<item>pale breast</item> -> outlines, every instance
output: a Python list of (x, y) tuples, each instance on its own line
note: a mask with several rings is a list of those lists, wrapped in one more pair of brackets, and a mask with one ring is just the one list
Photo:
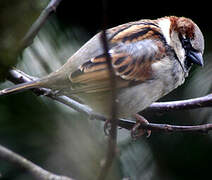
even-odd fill
[(183, 83), (185, 79), (184, 77), (184, 73), (178, 62), (175, 60), (171, 61), (167, 58), (164, 58), (163, 61), (159, 61), (153, 64), (152, 67), (154, 75), (153, 76), (154, 78), (138, 85), (124, 89), (120, 90), (117, 100), (119, 105), (119, 116), (122, 117), (128, 117), (144, 109), (157, 100), (170, 92), (177, 87)]
[[(138, 85), (125, 88), (118, 90), (116, 99), (117, 105), (117, 116), (121, 118), (127, 118), (131, 116), (144, 109), (157, 100), (167, 94), (174, 89), (180, 85), (184, 82), (184, 74), (179, 64), (176, 60), (171, 61), (168, 59), (164, 58), (163, 61), (158, 61), (152, 65), (152, 69), (154, 74), (152, 79), (144, 82)], [(110, 116), (111, 112), (111, 105), (112, 101), (111, 92), (107, 91), (108, 92), (91, 93), (83, 94), (77, 94), (83, 99), (85, 104), (89, 105), (93, 110), (106, 116)]]

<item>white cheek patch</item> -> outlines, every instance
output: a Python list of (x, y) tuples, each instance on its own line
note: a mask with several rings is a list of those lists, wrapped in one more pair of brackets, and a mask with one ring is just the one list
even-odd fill
[(163, 18), (159, 20), (159, 23), (158, 23), (165, 38), (168, 45), (169, 43), (169, 46), (171, 41), (170, 38), (170, 27), (171, 23), (169, 19)]
[(165, 38), (167, 42), (167, 44), (171, 46), (174, 50), (181, 64), (184, 64), (185, 56), (185, 52), (184, 48), (183, 48), (178, 36), (178, 33), (177, 33), (173, 31), (171, 35), (170, 32), (171, 21), (169, 19), (163, 18), (159, 20), (159, 23), (158, 23)]

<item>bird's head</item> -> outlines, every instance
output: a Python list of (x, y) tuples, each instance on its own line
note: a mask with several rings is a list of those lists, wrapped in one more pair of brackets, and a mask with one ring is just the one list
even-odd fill
[(173, 48), (179, 61), (186, 71), (188, 71), (193, 64), (196, 64), (202, 66), (204, 65), (203, 57), (204, 47), (204, 38), (202, 33), (198, 26), (194, 23), (191, 19), (183, 17), (169, 16), (171, 17), (167, 17), (159, 19), (159, 24), (162, 30), (166, 40), (168, 44), (169, 45)]

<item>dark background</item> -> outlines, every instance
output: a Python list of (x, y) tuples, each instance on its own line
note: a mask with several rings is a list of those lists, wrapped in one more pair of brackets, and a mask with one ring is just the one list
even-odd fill
[[(25, 157), (47, 170), (79, 179), (94, 179), (98, 173), (100, 168), (100, 162), (104, 156), (106, 145), (106, 139), (103, 132), (103, 124), (95, 121), (91, 121), (66, 107), (44, 97), (38, 97), (29, 91), (23, 93), (4, 97), (0, 97), (0, 144), (5, 146)], [(195, 133), (161, 133), (153, 132), (150, 138), (142, 137), (136, 141), (132, 141), (127, 131), (119, 130), (118, 143), (119, 141), (119, 154), (110, 173), (109, 179), (118, 179), (130, 177), (131, 179), (158, 180), (195, 180), (211, 178), (212, 146), (211, 133), (207, 134)], [(59, 62), (64, 63), (66, 59), (84, 43), (94, 35), (101, 30), (103, 23), (103, 8), (102, 1), (97, 0), (87, 1), (77, 1), (63, 0), (57, 9), (55, 14), (52, 14), (47, 22), (43, 27), (36, 40), (32, 45), (41, 57), (47, 61), (42, 61), (41, 66), (33, 64), (39, 59), (37, 55), (33, 54), (32, 48), (28, 48), (19, 58), (19, 63), (18, 68), (32, 75), (39, 76), (44, 75), (53, 70), (57, 69), (58, 65), (52, 66), (54, 59)], [(132, 0), (128, 1), (114, 0), (107, 0), (106, 7), (107, 27), (112, 27), (126, 22), (138, 20), (146, 18), (153, 19), (165, 16), (172, 15), (189, 17), (198, 24), (204, 35), (206, 48), (204, 57), (205, 61), (205, 68), (194, 67), (191, 72), (185, 84), (159, 101), (177, 100), (198, 97), (211, 93), (212, 87), (212, 63), (211, 59), (212, 41), (212, 24), (210, 14), (210, 9), (211, 5), (202, 2), (186, 1), (150, 1)], [(150, 122), (163, 123), (182, 125), (191, 125), (209, 123), (212, 121), (212, 108), (206, 108), (204, 109), (191, 110), (159, 114), (151, 113), (144, 115)], [(0, 173), (3, 180), (26, 180), (34, 178), (26, 171), (0, 159)], [(10, 83), (2, 84), (2, 88), (13, 85)], [(50, 69), (46, 68), (42, 69), (42, 64), (49, 65)], [(54, 53), (47, 48), (53, 47)], [(74, 43), (76, 46), (72, 49), (70, 49)], [(26, 15), (22, 18), (27, 19)]]
[[(108, 21), (108, 26), (111, 27), (124, 23), (137, 20), (146, 18), (149, 19), (153, 19), (165, 16), (173, 15), (178, 16), (183, 16), (188, 17), (194, 20), (202, 29), (206, 31), (210, 31), (211, 18), (209, 14), (210, 10), (210, 4), (197, 2), (189, 1), (149, 1), (133, 0), (129, 1), (113, 0), (108, 0), (104, 3), (106, 6), (106, 10)], [(102, 14), (103, 10), (102, 5), (102, 1), (95, 0), (91, 1), (85, 1), (83, 2), (79, 1), (75, 1), (74, 6), (70, 0), (64, 0), (59, 6), (56, 13), (57, 16), (63, 24), (71, 25), (75, 24), (84, 26), (93, 32), (101, 28), (102, 22)]]
[[(106, 22), (108, 28), (116, 26), (127, 22), (134, 21), (142, 19), (154, 19), (162, 17), (171, 15), (188, 17), (195, 21), (202, 31), (208, 35), (206, 39), (206, 49), (208, 48), (207, 43), (211, 42), (211, 35), (210, 35), (212, 23), (210, 14), (211, 6), (209, 2), (203, 1), (205, 2), (184, 1), (180, 0), (176, 1), (148, 1), (134, 0), (128, 1), (116, 0), (106, 0), (103, 4), (101, 0), (85, 1), (84, 2), (78, 1), (73, 2), (68, 0), (64, 0), (59, 6), (56, 12), (56, 14), (62, 24), (66, 26), (80, 25), (87, 29), (90, 36), (94, 35), (102, 29), (103, 24), (103, 14), (105, 13), (107, 18)], [(103, 6), (106, 8), (103, 10)]]

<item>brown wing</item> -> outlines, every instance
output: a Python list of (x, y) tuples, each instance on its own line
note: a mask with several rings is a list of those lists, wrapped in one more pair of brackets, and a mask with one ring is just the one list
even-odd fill
[[(159, 60), (164, 54), (159, 53), (158, 48), (158, 42), (156, 43), (151, 40), (142, 40), (144, 41), (139, 41), (135, 43), (123, 44), (118, 45), (109, 51), (111, 57), (112, 63), (113, 68), (116, 75), (116, 84), (117, 88), (127, 87), (133, 84), (141, 83), (147, 80), (152, 79), (152, 71), (151, 64)], [(80, 66), (78, 70), (71, 74), (70, 79), (73, 83), (73, 93), (87, 92), (87, 93), (103, 91), (109, 90), (111, 89), (110, 82), (111, 84), (110, 77), (110, 73), (109, 73), (105, 55), (103, 54), (91, 59), (85, 63)]]
[[(164, 42), (164, 38), (160, 33), (159, 27), (154, 22), (138, 21), (139, 22), (130, 23), (119, 26), (108, 30), (107, 35), (109, 43), (110, 51), (109, 51), (111, 58), (113, 68), (116, 75), (116, 84), (117, 88), (127, 87), (133, 84), (141, 83), (147, 80), (152, 79), (152, 70), (151, 65), (165, 56)], [(106, 91), (111, 89), (110, 73), (109, 73), (104, 53), (89, 60), (80, 66), (77, 71), (73, 72), (70, 76), (70, 79), (73, 83), (73, 93), (87, 92), (88, 93), (93, 92)]]

